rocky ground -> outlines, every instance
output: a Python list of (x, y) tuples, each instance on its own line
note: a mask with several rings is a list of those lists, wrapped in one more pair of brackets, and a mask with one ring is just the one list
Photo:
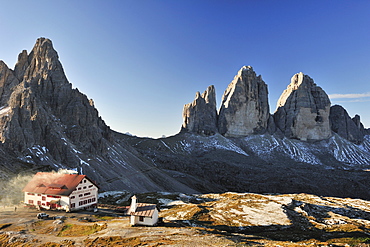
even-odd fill
[[(36, 218), (37, 210), (20, 206), (16, 207), (0, 207), (0, 246), (369, 246), (370, 240), (370, 202), (358, 199), (323, 197), (305, 194), (266, 195), (249, 193), (235, 193), (190, 195), (170, 193), (152, 193), (138, 196), (140, 201), (145, 201), (157, 203), (161, 209), (160, 215), (163, 219), (163, 224), (155, 227), (130, 227), (128, 217), (118, 210), (100, 208), (96, 213), (84, 211), (68, 213), (57, 211), (44, 211), (54, 218), (42, 220)], [(116, 202), (123, 204), (128, 203), (121, 199), (128, 197), (126, 193), (111, 193), (101, 200)]]
[[(97, 213), (88, 212), (66, 213), (54, 211), (46, 211), (51, 217), (58, 216), (65, 216), (66, 220), (55, 219), (51, 219), (40, 220), (36, 218), (37, 210), (28, 208), (17, 207), (17, 211), (14, 211), (14, 207), (1, 208), (0, 215), (1, 215), (0, 226), (0, 246), (235, 246), (235, 241), (213, 234), (204, 232), (200, 229), (195, 228), (172, 223), (167, 223), (162, 226), (154, 227), (129, 227), (129, 218), (119, 213), (107, 210), (101, 210)], [(67, 229), (68, 225), (71, 230)]]

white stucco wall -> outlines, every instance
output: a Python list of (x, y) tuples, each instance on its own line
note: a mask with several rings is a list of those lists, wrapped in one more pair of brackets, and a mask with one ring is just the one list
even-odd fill
[(68, 196), (64, 196), (48, 195), (44, 194), (36, 193), (25, 192), (24, 201), (27, 204), (38, 206), (49, 209), (50, 207), (50, 202), (60, 200), (60, 203), (61, 207), (55, 207), (58, 209), (64, 209), (67, 204), (68, 206), (69, 200)]
[(132, 215), (130, 217), (130, 225), (143, 225), (152, 226), (156, 224), (158, 220), (158, 211), (156, 208), (155, 210), (152, 217), (144, 217), (143, 221), (140, 221), (140, 216), (136, 216)]
[(82, 209), (93, 205), (98, 203), (98, 188), (86, 178), (84, 178), (81, 182), (76, 188), (70, 195), (70, 211)]
[[(57, 207), (57, 209), (68, 210), (77, 210), (85, 208), (97, 204), (98, 196), (98, 188), (92, 183), (87, 179), (85, 177), (72, 193), (68, 196), (59, 196), (40, 194), (35, 193), (25, 192), (24, 197), (24, 203), (42, 207), (45, 208), (50, 209), (49, 203), (54, 200), (60, 200), (61, 207)], [(71, 206), (74, 202), (74, 207)]]

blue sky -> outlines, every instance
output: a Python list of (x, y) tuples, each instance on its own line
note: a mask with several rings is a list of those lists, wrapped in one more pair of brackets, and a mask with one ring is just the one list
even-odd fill
[(277, 100), (295, 73), (302, 72), (308, 75), (332, 97), (332, 103), (344, 106), (352, 117), (358, 113), (366, 127), (370, 127), (370, 115), (368, 109), (370, 105), (370, 1), (365, 0), (349, 1), (292, 1), (182, 0), (165, 0), (49, 1), (2, 1), (0, 19), (0, 57), (10, 68), (14, 67), (18, 54), (24, 49), (30, 51), (38, 37), (46, 37), (52, 40), (70, 82), (95, 102), (101, 116), (112, 129), (124, 133), (129, 132), (135, 135), (155, 137), (168, 136), (178, 133), (181, 127), (183, 105), (193, 101), (196, 91), (202, 92), (210, 85), (215, 85), (218, 105), (225, 89), (242, 66), (250, 64), (268, 85), (271, 113), (275, 110)]

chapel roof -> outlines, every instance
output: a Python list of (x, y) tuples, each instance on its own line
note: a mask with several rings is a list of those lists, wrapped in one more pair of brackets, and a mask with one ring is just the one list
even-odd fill
[(137, 206), (135, 212), (131, 212), (130, 214), (136, 216), (152, 217), (154, 213), (156, 208), (156, 204), (138, 203), (137, 202)]

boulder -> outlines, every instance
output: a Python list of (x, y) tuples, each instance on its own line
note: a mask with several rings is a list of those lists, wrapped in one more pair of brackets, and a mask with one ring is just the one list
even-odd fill
[(228, 137), (237, 137), (246, 136), (252, 134), (256, 134), (265, 133), (268, 126), (268, 122), (270, 115), (269, 111), (268, 94), (267, 86), (260, 75), (258, 77), (251, 66), (243, 66), (223, 94), (221, 107), (219, 112), (218, 129), (221, 134)]
[(217, 127), (217, 117), (216, 102), (215, 89), (213, 85), (210, 85), (202, 95), (198, 91), (193, 102), (185, 105), (183, 111), (183, 118), (182, 131), (192, 132), (195, 133), (207, 135), (212, 135), (218, 132)]
[(281, 95), (276, 106), (278, 107), (274, 115), (275, 122), (278, 128), (283, 132), (286, 137), (305, 141), (308, 140), (321, 140), (329, 138), (331, 136), (331, 132), (329, 120), (330, 106), (331, 104), (327, 94), (318, 86), (314, 83), (313, 79), (301, 72), (296, 74), (291, 78), (291, 82)]

